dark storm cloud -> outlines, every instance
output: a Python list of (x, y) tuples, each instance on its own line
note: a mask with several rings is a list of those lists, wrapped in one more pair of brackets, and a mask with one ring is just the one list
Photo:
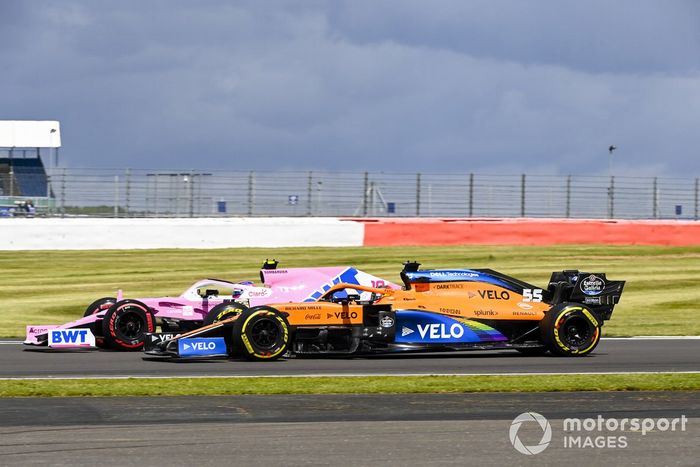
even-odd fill
[(0, 59), (6, 65), (0, 77), (0, 119), (60, 119), (63, 126), (64, 156), (70, 166), (343, 169), (503, 171), (604, 173), (607, 168), (607, 145), (619, 145), (615, 166), (629, 174), (693, 174), (700, 169), (693, 155), (699, 139), (695, 130), (700, 114), (700, 47), (697, 2), (486, 2), (468, 1), (230, 2), (213, 1), (29, 2), (0, 2), (3, 44)]
[(333, 27), (352, 40), (370, 43), (390, 40), (409, 45), (451, 50), (472, 56), (532, 64), (551, 64), (588, 72), (660, 72), (697, 70), (700, 65), (700, 3), (693, 1), (679, 2), (619, 1), (598, 0), (582, 2), (552, 0), (533, 2), (514, 0), (474, 0), (466, 2), (433, 2), (429, 8), (424, 0), (353, 2), (333, 3), (330, 16)]

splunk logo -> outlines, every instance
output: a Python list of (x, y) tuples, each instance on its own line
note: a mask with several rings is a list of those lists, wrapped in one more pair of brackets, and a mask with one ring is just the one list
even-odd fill
[[(509, 431), (510, 442), (516, 450), (523, 454), (530, 455), (538, 454), (545, 450), (550, 444), (552, 437), (552, 431), (551, 426), (547, 419), (539, 413), (533, 412), (528, 412), (518, 415), (512, 422)], [(521, 428), (525, 423), (531, 425), (536, 424), (541, 430), (541, 436), (538, 442), (531, 444), (528, 440), (528, 444), (523, 443), (519, 435)]]

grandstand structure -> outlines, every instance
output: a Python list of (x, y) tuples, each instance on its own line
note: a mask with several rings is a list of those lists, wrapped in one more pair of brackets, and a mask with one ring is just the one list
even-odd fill
[(61, 144), (60, 125), (58, 121), (0, 121), (0, 215), (11, 215), (22, 212), (18, 208), (26, 205), (29, 201), (40, 210), (50, 207), (54, 198), (44, 162), (44, 158), (51, 164), (51, 149), (56, 155)]

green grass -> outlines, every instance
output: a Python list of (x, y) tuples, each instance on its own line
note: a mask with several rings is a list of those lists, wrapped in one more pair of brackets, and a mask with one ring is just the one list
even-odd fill
[(207, 277), (218, 277), (231, 280), (256, 279), (260, 265), (265, 258), (276, 258), (288, 267), (336, 265), (353, 265), (368, 272), (397, 282), (401, 263), (407, 259), (418, 260), (426, 267), (435, 268), (465, 267), (495, 269), (535, 284), (545, 286), (552, 270), (574, 269), (607, 273), (609, 278), (628, 281), (622, 300), (604, 329), (604, 335), (700, 335), (700, 247), (582, 246), (566, 245), (543, 247), (466, 246), (435, 247), (230, 249), (210, 250), (173, 250), (0, 252), (0, 337), (23, 337), (25, 325), (62, 323), (80, 317), (88, 304), (96, 298), (113, 295), (122, 287), (126, 297), (150, 297), (179, 294), (196, 280)]
[(0, 397), (156, 396), (267, 394), (358, 394), (381, 393), (454, 393), (477, 392), (614, 391), (700, 390), (700, 374), (609, 374), (602, 375), (479, 376), (345, 377), (278, 377), (145, 379), (133, 378), (118, 380), (96, 379), (72, 380), (64, 379), (36, 380), (0, 380)]

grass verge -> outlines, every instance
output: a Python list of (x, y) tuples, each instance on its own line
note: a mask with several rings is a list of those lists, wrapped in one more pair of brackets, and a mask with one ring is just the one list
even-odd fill
[(407, 376), (351, 377), (273, 377), (213, 378), (173, 378), (153, 379), (139, 378), (117, 379), (94, 379), (6, 380), (0, 381), (0, 397), (61, 397), (150, 396), (232, 395), (249, 394), (342, 394), (507, 392), (611, 391), (700, 390), (700, 374), (669, 374), (547, 375), (509, 376)]
[(26, 324), (58, 324), (79, 318), (88, 304), (99, 297), (112, 296), (122, 287), (126, 298), (177, 295), (195, 281), (205, 277), (219, 277), (231, 280), (256, 279), (264, 258), (278, 258), (283, 267), (351, 265), (397, 283), (402, 262), (410, 258), (421, 261), (426, 268), (492, 268), (540, 286), (546, 286), (551, 271), (570, 269), (607, 273), (611, 280), (627, 280), (624, 294), (611, 319), (603, 328), (604, 336), (656, 335), (700, 335), (700, 314), (696, 311), (700, 298), (700, 247), (665, 247), (573, 245), (556, 245), (545, 247), (475, 246), (452, 246), (448, 247), (258, 248), (209, 250), (0, 251), (0, 337), (23, 337)]

